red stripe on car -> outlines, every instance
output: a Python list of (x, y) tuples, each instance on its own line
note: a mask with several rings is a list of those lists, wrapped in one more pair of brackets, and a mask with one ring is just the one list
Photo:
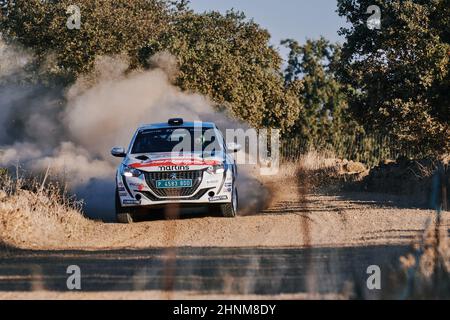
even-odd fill
[(138, 169), (139, 168), (153, 167), (164, 166), (201, 166), (205, 165), (211, 166), (218, 165), (222, 162), (215, 160), (201, 160), (185, 159), (182, 159), (178, 160), (157, 160), (146, 163), (139, 163), (131, 164), (130, 167)]

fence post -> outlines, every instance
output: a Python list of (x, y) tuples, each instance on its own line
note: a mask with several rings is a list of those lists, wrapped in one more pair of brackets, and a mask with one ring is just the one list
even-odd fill
[(450, 183), (450, 175), (449, 166), (443, 163), (442, 162), (439, 166), (439, 171), (441, 190), (441, 202), (442, 206), (441, 206), (443, 211), (447, 211), (448, 209), (448, 201), (447, 203), (448, 195), (448, 187)]

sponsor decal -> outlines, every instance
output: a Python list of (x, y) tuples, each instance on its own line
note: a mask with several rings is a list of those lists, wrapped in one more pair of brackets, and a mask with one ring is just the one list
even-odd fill
[(118, 187), (118, 191), (120, 192), (124, 192), (125, 190), (126, 189), (122, 186), (120, 187)]
[[(217, 160), (210, 160), (191, 158), (182, 158), (178, 159), (163, 159), (138, 163), (130, 164), (129, 166), (137, 169), (142, 168), (159, 167), (161, 171), (172, 171), (176, 170), (181, 171), (189, 170), (188, 166), (210, 166), (219, 165), (221, 162)], [(172, 167), (187, 167), (187, 169), (169, 169)]]
[(218, 184), (219, 182), (219, 180), (211, 180), (207, 181), (207, 183), (208, 185), (213, 184)]
[(226, 183), (224, 184), (225, 188), (232, 188), (232, 183)]
[(142, 191), (147, 188), (146, 187), (143, 183), (130, 183), (129, 185), (132, 187), (139, 189), (138, 190), (138, 191)]
[(221, 201), (228, 200), (228, 196), (224, 195), (220, 196), (218, 196), (210, 197), (209, 200), (210, 202)]
[(126, 193), (119, 193), (119, 196), (122, 197), (126, 197), (129, 195)]
[(187, 171), (191, 168), (188, 166), (158, 166), (159, 170), (162, 171)]
[(128, 205), (140, 205), (141, 203), (140, 199), (139, 201), (137, 200), (125, 200), (124, 199), (123, 204)]

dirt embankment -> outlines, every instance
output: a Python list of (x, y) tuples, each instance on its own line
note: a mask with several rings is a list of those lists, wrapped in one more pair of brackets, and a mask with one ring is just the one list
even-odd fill
[(450, 167), (449, 162), (450, 158), (440, 160), (435, 160), (427, 159), (416, 161), (405, 159), (400, 159), (396, 161), (386, 161), (372, 169), (368, 175), (361, 182), (360, 186), (363, 191), (374, 192), (381, 192), (391, 194), (408, 196), (410, 199), (414, 199), (414, 203), (424, 207), (435, 208), (440, 207), (446, 210), (449, 208), (450, 200)]

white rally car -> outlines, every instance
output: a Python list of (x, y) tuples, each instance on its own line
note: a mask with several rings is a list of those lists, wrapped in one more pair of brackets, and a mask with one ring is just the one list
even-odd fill
[(227, 145), (222, 134), (214, 123), (196, 122), (185, 122), (181, 119), (171, 119), (166, 123), (146, 125), (139, 128), (136, 132), (130, 144), (128, 151), (120, 147), (113, 148), (111, 154), (116, 157), (124, 158), (117, 171), (116, 180), (116, 213), (117, 221), (123, 223), (132, 223), (133, 219), (141, 208), (160, 206), (175, 203), (188, 206), (208, 206), (212, 209), (217, 209), (224, 217), (235, 217), (239, 200), (236, 186), (237, 168), (232, 153), (238, 152), (241, 147), (233, 143)]

